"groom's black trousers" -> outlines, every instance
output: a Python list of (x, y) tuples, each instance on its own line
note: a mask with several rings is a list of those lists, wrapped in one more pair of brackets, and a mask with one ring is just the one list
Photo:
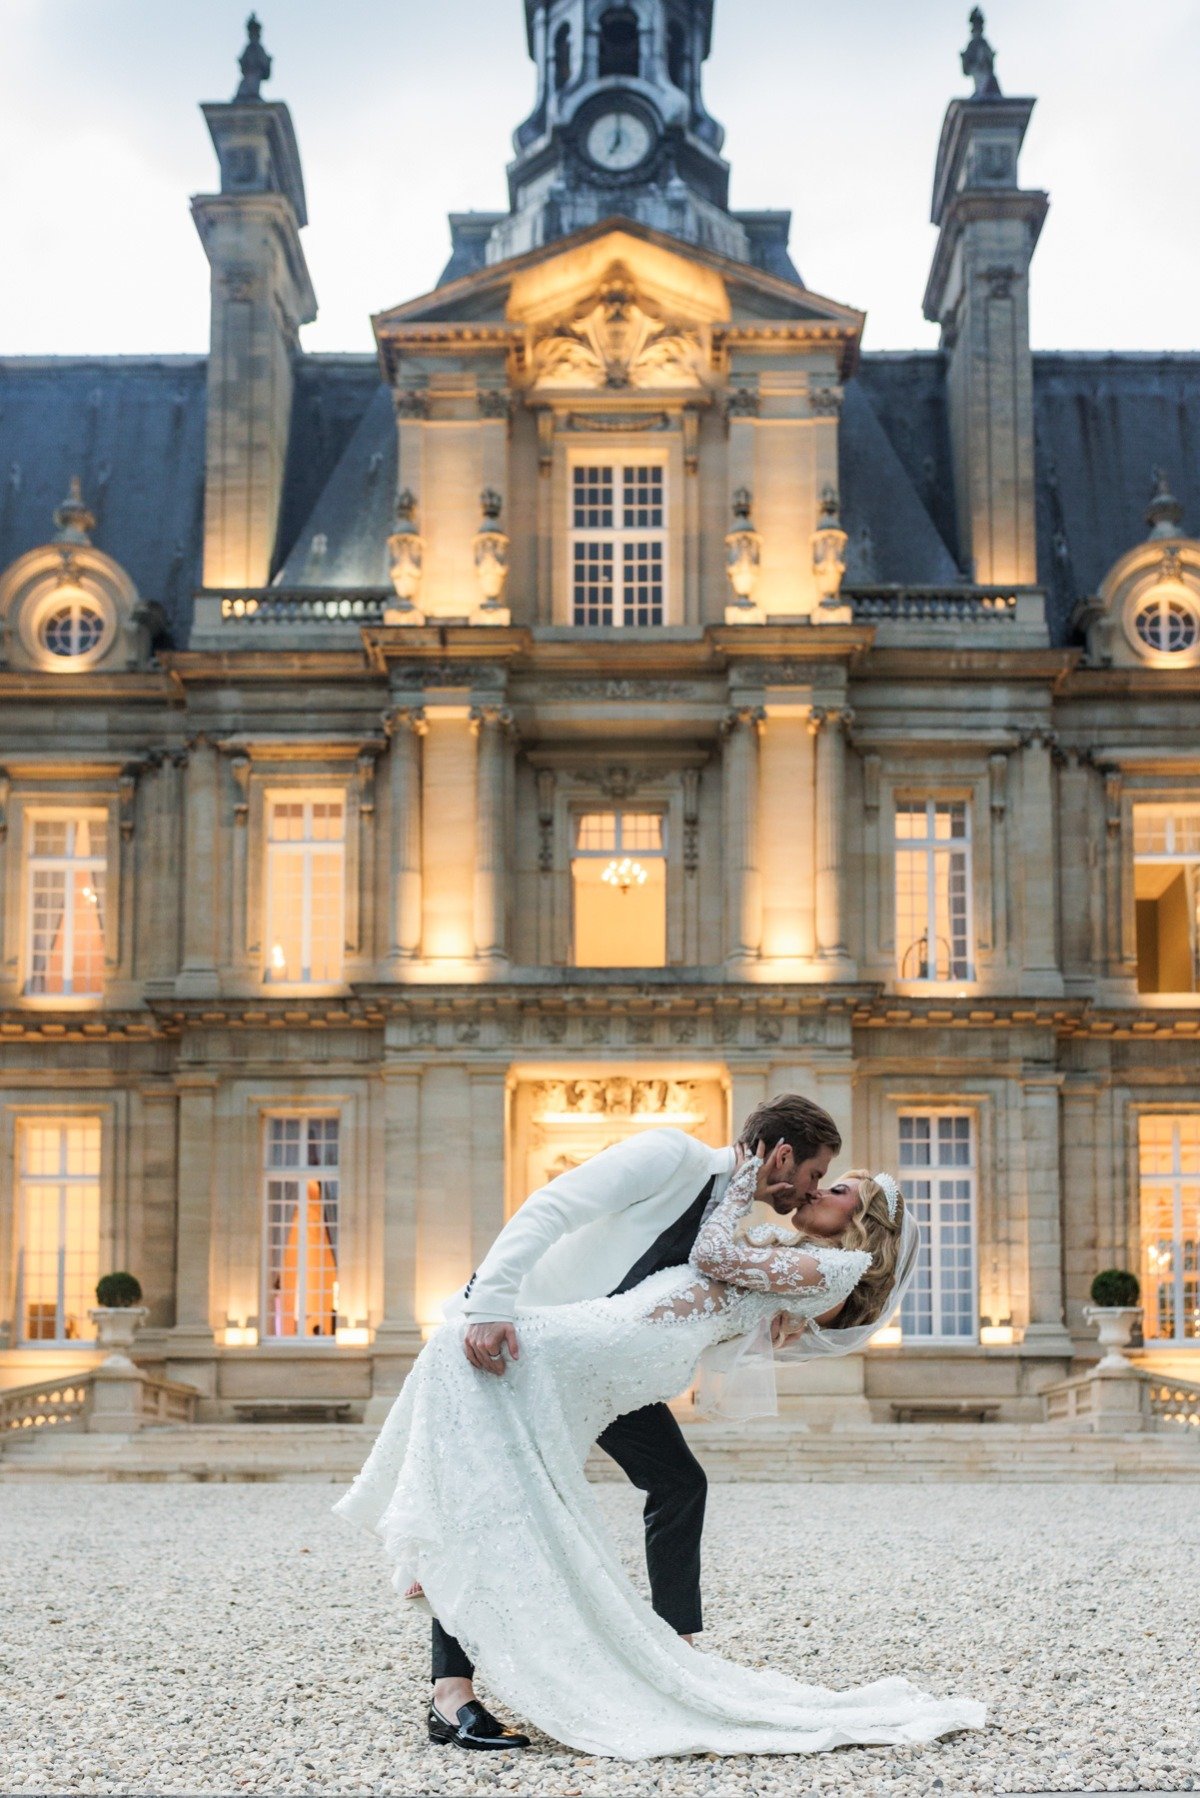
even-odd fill
[[(686, 1443), (681, 1428), (666, 1404), (656, 1404), (618, 1418), (599, 1436), (599, 1445), (621, 1468), (633, 1485), (647, 1494), (644, 1509), (647, 1564), (654, 1610), (680, 1635), (701, 1631), (700, 1559), (707, 1490), (706, 1474)], [(458, 1642), (434, 1620), (432, 1664), (432, 1679), (473, 1677), (473, 1666)]]

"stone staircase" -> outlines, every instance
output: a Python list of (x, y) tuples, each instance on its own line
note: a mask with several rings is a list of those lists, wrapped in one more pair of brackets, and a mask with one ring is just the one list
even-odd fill
[[(687, 1437), (714, 1482), (961, 1482), (1200, 1483), (1200, 1432), (1090, 1435), (1041, 1424), (892, 1424), (817, 1432), (785, 1420), (742, 1425), (685, 1423)], [(71, 1477), (110, 1481), (273, 1481), (348, 1482), (358, 1472), (376, 1435), (374, 1428), (352, 1424), (243, 1424), (150, 1427), (128, 1437), (63, 1433), (7, 1442), (0, 1457), (0, 1482)], [(622, 1479), (615, 1465), (597, 1451), (588, 1466), (593, 1479)]]

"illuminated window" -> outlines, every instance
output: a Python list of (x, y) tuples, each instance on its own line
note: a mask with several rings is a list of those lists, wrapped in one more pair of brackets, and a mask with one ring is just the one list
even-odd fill
[(1145, 1338), (1159, 1342), (1193, 1343), (1200, 1339), (1200, 1115), (1184, 1116), (1143, 1116), (1139, 1121), (1139, 1154), (1143, 1324)]
[(266, 1336), (273, 1338), (335, 1338), (338, 1301), (338, 1232), (340, 1121), (337, 1116), (285, 1116), (266, 1119), (264, 1187), (266, 1239)]
[(967, 803), (930, 800), (898, 801), (895, 816), (895, 858), (897, 970), (901, 980), (935, 982), (973, 979), (970, 892), (971, 868), (970, 815)]
[(41, 640), (47, 651), (56, 657), (71, 658), (88, 654), (100, 643), (107, 629), (107, 621), (99, 609), (81, 595), (46, 613), (40, 625)]
[(1163, 584), (1139, 606), (1134, 616), (1134, 628), (1141, 643), (1156, 654), (1167, 656), (1179, 655), (1192, 650), (1200, 639), (1200, 610), (1189, 588)]
[(624, 75), (638, 76), (640, 70), (640, 50), (638, 20), (633, 10), (627, 7), (611, 8), (600, 20), (599, 76)]
[(59, 1344), (91, 1341), (95, 1334), (87, 1311), (96, 1304), (95, 1289), (99, 1276), (99, 1239), (101, 1127), (99, 1118), (19, 1120), (17, 1134), (19, 1217), (17, 1272), (18, 1335), (23, 1343)]
[(103, 990), (105, 951), (106, 816), (104, 812), (33, 816), (29, 822), (27, 976), (24, 990), (31, 996), (98, 996)]
[(281, 797), (268, 800), (267, 887), (267, 981), (283, 983), (330, 983), (342, 980), (344, 945), (344, 802), (340, 796), (318, 794)]
[(666, 964), (666, 861), (665, 820), (656, 812), (614, 811), (584, 814), (575, 819), (575, 846), (572, 861), (575, 965), (589, 967), (660, 967)]
[(975, 1236), (976, 1179), (973, 1118), (966, 1112), (924, 1112), (901, 1115), (899, 1121), (901, 1183), (906, 1202), (921, 1229), (919, 1265), (902, 1308), (902, 1328), (905, 1338), (973, 1340), (977, 1332), (976, 1301), (977, 1286)]
[(1146, 992), (1191, 993), (1200, 987), (1200, 805), (1139, 804), (1134, 807), (1135, 890), (1139, 989)]
[(663, 465), (577, 464), (572, 469), (571, 522), (572, 614), (575, 625), (591, 627), (652, 627), (665, 623), (666, 563), (666, 470)]

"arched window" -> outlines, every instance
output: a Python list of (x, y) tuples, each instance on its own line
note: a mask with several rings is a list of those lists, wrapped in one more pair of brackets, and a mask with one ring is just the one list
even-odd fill
[(572, 74), (572, 47), (570, 26), (564, 22), (558, 29), (554, 37), (553, 78), (555, 91), (560, 92), (567, 84)]
[(671, 21), (668, 26), (667, 37), (667, 62), (669, 78), (673, 85), (682, 91), (687, 92), (688, 82), (686, 39), (684, 30), (678, 21)]
[(637, 76), (640, 72), (640, 42), (637, 16), (629, 7), (612, 8), (601, 17), (600, 26), (599, 76)]

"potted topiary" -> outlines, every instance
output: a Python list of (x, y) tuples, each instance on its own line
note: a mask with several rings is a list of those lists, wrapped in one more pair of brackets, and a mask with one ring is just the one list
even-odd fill
[(1134, 1329), (1141, 1317), (1139, 1282), (1134, 1274), (1124, 1270), (1110, 1269), (1097, 1274), (1091, 1286), (1092, 1306), (1084, 1310), (1084, 1320), (1097, 1325), (1099, 1344), (1104, 1353), (1098, 1367), (1127, 1370), (1129, 1366), (1123, 1351), (1129, 1347)]
[(101, 1278), (96, 1287), (97, 1308), (88, 1312), (95, 1325), (98, 1345), (110, 1351), (125, 1351), (130, 1347), (137, 1330), (149, 1314), (148, 1308), (140, 1305), (142, 1290), (139, 1282), (131, 1273), (121, 1271), (108, 1274)]

